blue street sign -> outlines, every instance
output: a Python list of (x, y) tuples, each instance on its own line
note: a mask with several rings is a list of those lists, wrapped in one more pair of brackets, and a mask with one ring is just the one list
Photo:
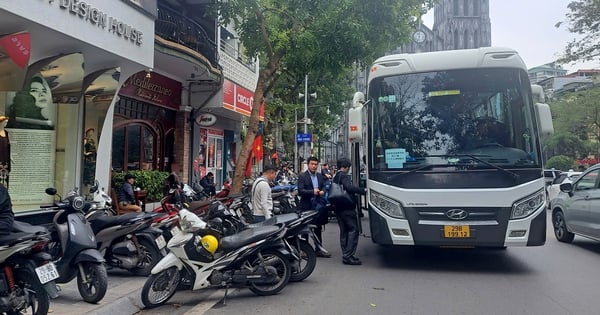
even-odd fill
[(311, 142), (311, 138), (312, 138), (310, 133), (297, 133), (296, 136), (297, 142), (300, 143), (307, 143)]

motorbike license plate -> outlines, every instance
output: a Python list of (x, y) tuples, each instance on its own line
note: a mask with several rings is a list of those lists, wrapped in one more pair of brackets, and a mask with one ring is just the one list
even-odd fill
[(50, 262), (42, 266), (35, 268), (35, 271), (41, 283), (44, 284), (55, 279), (59, 277), (59, 275), (54, 263)]
[(166, 242), (163, 236), (161, 235), (155, 239), (155, 241), (159, 249), (161, 249), (165, 247), (166, 246)]
[(178, 226), (174, 226), (171, 228), (171, 232), (172, 236), (174, 236), (180, 233), (181, 231), (181, 230)]
[(445, 225), (444, 228), (444, 237), (447, 238), (469, 238), (470, 236), (470, 229), (469, 225)]

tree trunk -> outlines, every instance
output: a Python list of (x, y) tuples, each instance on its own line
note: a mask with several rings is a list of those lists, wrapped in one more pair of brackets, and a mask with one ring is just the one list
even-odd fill
[(252, 150), (252, 146), (255, 137), (258, 131), (260, 110), (260, 107), (264, 97), (264, 93), (268, 82), (279, 68), (281, 60), (283, 56), (283, 52), (278, 52), (271, 56), (266, 66), (259, 72), (259, 76), (256, 88), (255, 90), (250, 119), (246, 136), (241, 147), (241, 151), (237, 159), (232, 184), (231, 193), (238, 193), (241, 191), (249, 156)]

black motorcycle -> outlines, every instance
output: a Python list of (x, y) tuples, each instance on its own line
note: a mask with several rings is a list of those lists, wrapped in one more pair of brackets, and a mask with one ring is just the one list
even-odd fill
[(152, 269), (160, 259), (166, 255), (165, 247), (166, 243), (162, 230), (151, 226), (154, 219), (164, 214), (158, 213), (128, 213), (116, 216), (97, 216), (90, 219), (91, 226), (96, 238), (98, 245), (98, 249), (105, 259), (107, 265), (114, 267), (125, 269), (136, 275), (148, 275)]
[[(53, 219), (53, 226), (50, 231), (53, 238), (49, 244), (49, 252), (56, 264), (60, 276), (55, 282), (60, 283), (67, 283), (77, 277), (77, 287), (82, 298), (89, 303), (96, 303), (103, 299), (106, 293), (108, 285), (106, 268), (103, 264), (105, 260), (97, 249), (96, 239), (89, 223), (83, 215), (88, 212), (92, 205), (77, 194), (77, 188), (67, 194), (66, 199), (55, 201), (52, 206), (42, 206), (45, 208), (50, 207), (58, 209)], [(47, 188), (46, 193), (53, 196), (58, 194), (55, 188)]]
[(49, 254), (44, 251), (49, 239), (47, 235), (42, 235), (23, 232), (14, 232), (7, 235), (0, 235), (0, 314), (20, 314), (25, 313), (37, 315), (44, 315), (48, 313), (50, 303), (49, 298), (56, 298), (58, 294), (54, 280), (59, 276)]

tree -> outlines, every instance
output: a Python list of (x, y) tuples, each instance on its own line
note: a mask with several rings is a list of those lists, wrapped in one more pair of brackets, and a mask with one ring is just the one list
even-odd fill
[[(568, 43), (565, 49), (563, 57), (559, 59), (559, 62), (566, 63), (576, 61), (588, 61), (600, 56), (600, 1), (596, 0), (579, 0), (570, 2), (568, 5), (570, 12), (566, 14), (568, 24), (569, 22), (568, 30), (572, 33), (577, 34), (582, 36), (582, 38), (575, 39)], [(563, 22), (558, 22), (555, 27), (560, 27)]]
[(433, 7), (433, 0), (383, 0), (379, 1), (365, 0), (330, 0), (326, 1), (308, 0), (229, 0), (217, 2), (216, 7), (222, 24), (233, 24), (249, 57), (261, 57), (261, 65), (246, 137), (242, 145), (233, 180), (232, 191), (236, 192), (240, 190), (244, 176), (245, 165), (259, 124), (259, 109), (265, 94), (276, 82), (282, 70), (293, 69), (298, 72), (303, 69), (305, 75), (318, 68), (323, 72), (337, 74), (356, 63), (367, 64), (407, 38), (417, 25), (419, 16), (424, 10)]
[(546, 168), (553, 168), (559, 170), (565, 170), (565, 171), (570, 169), (573, 168), (574, 164), (574, 159), (571, 158), (567, 156), (562, 155), (558, 155), (553, 157), (548, 160), (546, 164)]

